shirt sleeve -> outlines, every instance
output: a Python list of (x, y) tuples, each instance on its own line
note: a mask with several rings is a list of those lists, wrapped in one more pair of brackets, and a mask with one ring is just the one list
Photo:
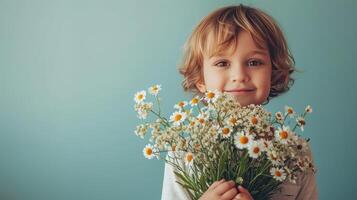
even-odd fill
[(178, 179), (176, 175), (174, 173), (174, 168), (172, 165), (165, 163), (164, 176), (163, 180), (162, 195), (161, 200), (190, 200), (190, 199), (189, 195), (181, 185), (177, 183)]
[[(310, 170), (307, 171), (302, 173), (298, 173), (298, 178), (296, 184), (290, 182), (286, 180), (279, 186), (279, 190), (272, 196), (272, 200), (317, 200), (318, 198), (318, 193), (316, 179), (316, 173)], [(313, 162), (312, 154), (309, 146), (307, 153), (307, 155), (312, 161)]]
[[(317, 200), (318, 198), (318, 192), (316, 178), (316, 171), (314, 172), (313, 173), (310, 169), (309, 171), (303, 174), (301, 178), (301, 187), (296, 199), (299, 200), (306, 200), (304, 199)], [(313, 157), (312, 154), (310, 146), (309, 145), (308, 156), (312, 161), (313, 165), (314, 165)]]

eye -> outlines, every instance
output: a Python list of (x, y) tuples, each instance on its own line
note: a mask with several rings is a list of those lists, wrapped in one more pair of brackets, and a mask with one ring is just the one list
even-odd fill
[(261, 65), (264, 63), (258, 60), (251, 60), (249, 61), (248, 62), (248, 66), (256, 66)]
[(229, 62), (225, 60), (221, 61), (220, 61), (215, 64), (215, 66), (220, 67), (225, 67), (229, 66)]

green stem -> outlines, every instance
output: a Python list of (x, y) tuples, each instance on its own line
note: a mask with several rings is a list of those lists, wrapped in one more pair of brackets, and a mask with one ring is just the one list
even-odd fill
[(160, 116), (160, 114), (159, 114), (153, 110), (150, 110), (151, 112), (162, 120), (166, 126), (170, 126), (168, 122), (167, 123), (167, 119)]
[(266, 164), (263, 168), (263, 170), (259, 173), (250, 181), (249, 185), (251, 185), (255, 180), (256, 179), (265, 172), (265, 170), (269, 167), (270, 167), (271, 164), (268, 162), (266, 162)]

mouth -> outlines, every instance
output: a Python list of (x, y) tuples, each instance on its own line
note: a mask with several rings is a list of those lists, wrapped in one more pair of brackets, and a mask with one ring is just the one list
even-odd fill
[(240, 95), (243, 94), (248, 94), (256, 90), (254, 89), (235, 89), (233, 90), (226, 90), (224, 91), (232, 94)]
[(225, 90), (225, 92), (250, 92), (256, 90), (254, 89), (236, 89), (232, 90)]

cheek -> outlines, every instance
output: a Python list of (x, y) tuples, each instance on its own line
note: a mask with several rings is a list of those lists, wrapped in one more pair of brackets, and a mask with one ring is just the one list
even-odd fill
[(204, 72), (205, 84), (206, 85), (208, 89), (220, 89), (224, 83), (222, 82), (225, 80), (223, 75), (215, 71), (208, 71), (208, 70)]
[(267, 76), (265, 80), (265, 85), (264, 83), (265, 87), (265, 88), (269, 94), (269, 92), (271, 87), (271, 76)]
[(267, 97), (268, 97), (270, 91), (271, 85), (271, 72), (267, 71), (267, 72), (261, 74), (261, 75), (257, 81), (258, 83), (259, 81), (259, 86), (261, 90), (262, 94), (263, 95)]

